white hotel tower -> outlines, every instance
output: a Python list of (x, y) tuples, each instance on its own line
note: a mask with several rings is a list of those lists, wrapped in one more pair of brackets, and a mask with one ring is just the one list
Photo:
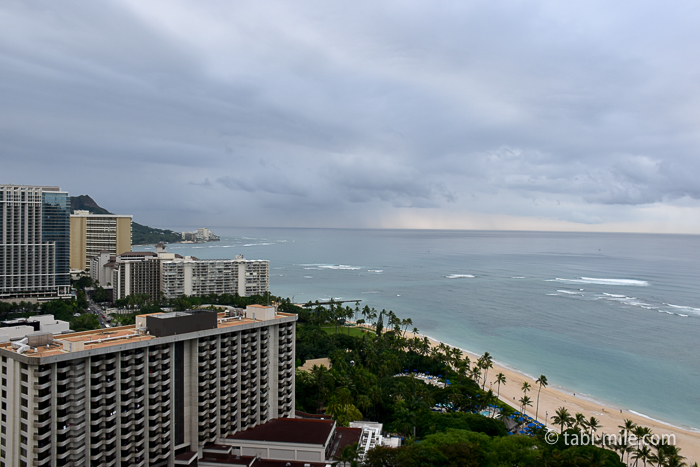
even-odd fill
[(154, 466), (195, 465), (204, 446), (276, 418), (294, 416), (294, 368), (296, 315), (276, 312), (275, 308), (253, 305), (242, 312), (176, 312), (138, 316), (136, 325), (55, 336), (48, 333), (32, 333), (26, 340), (0, 346), (0, 466)]

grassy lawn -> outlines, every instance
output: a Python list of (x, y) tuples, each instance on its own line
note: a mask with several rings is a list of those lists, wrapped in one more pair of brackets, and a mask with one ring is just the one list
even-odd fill
[(368, 332), (374, 335), (374, 332), (363, 329), (364, 328), (338, 326), (336, 331), (336, 326), (325, 326), (321, 328), (327, 333), (330, 334), (335, 334), (335, 333), (348, 335), (357, 337), (361, 337), (362, 334)]

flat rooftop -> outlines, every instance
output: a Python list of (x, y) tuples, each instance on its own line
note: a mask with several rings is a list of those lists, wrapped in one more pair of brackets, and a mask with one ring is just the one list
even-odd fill
[(303, 444), (324, 445), (328, 439), (334, 428), (335, 424), (334, 420), (320, 420), (280, 418), (282, 419), (272, 419), (264, 424), (233, 435), (229, 435), (226, 439), (233, 440), (239, 440), (269, 442)]
[[(73, 352), (63, 349), (62, 342), (84, 342), (84, 350), (98, 349), (127, 343), (147, 341), (158, 338), (152, 335), (139, 335), (136, 325), (125, 326), (65, 334), (54, 334), (54, 344), (49, 347), (44, 346), (33, 348), (22, 354), (31, 358), (38, 358), (69, 354)], [(246, 324), (262, 321), (244, 318), (240, 319), (235, 318), (226, 318), (225, 313), (217, 313), (217, 329), (233, 328)], [(294, 316), (294, 314), (279, 312), (274, 318), (266, 321), (271, 322)], [(0, 344), (0, 349), (4, 349), (17, 354), (11, 343)], [(139, 314), (139, 316), (169, 315), (170, 313)], [(180, 334), (181, 337), (187, 334)]]

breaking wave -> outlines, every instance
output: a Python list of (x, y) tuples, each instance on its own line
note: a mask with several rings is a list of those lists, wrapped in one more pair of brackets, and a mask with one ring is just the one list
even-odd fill
[(547, 280), (553, 282), (557, 282), (573, 284), (594, 284), (599, 285), (622, 286), (630, 286), (645, 287), (649, 285), (648, 281), (629, 279), (619, 279), (597, 278), (581, 277), (578, 279), (571, 279), (559, 278)]

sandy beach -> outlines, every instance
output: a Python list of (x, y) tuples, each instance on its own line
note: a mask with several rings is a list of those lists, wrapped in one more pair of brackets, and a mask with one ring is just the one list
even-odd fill
[[(546, 415), (550, 417), (546, 425), (551, 426), (551, 418), (559, 407), (566, 407), (570, 414), (582, 413), (588, 419), (594, 417), (599, 420), (601, 427), (597, 432), (598, 436), (603, 433), (614, 435), (618, 435), (620, 425), (624, 425), (624, 420), (628, 419), (639, 425), (649, 427), (655, 435), (675, 435), (675, 445), (681, 449), (681, 455), (686, 457), (685, 462), (690, 466), (694, 462), (700, 462), (700, 432), (689, 431), (679, 428), (629, 412), (623, 408), (601, 405), (601, 403), (585, 399), (552, 387), (543, 387), (540, 394), (538, 418), (544, 423)], [(487, 377), (486, 388), (491, 388), (495, 394), (499, 390), (495, 381), (496, 375), (501, 371), (506, 377), (506, 384), (501, 384), (500, 391), (500, 399), (508, 403), (515, 408), (520, 411), (518, 400), (524, 395), (521, 389), (523, 382), (527, 381), (533, 388), (527, 395), (532, 399), (533, 406), (526, 409), (526, 413), (534, 418), (538, 387), (535, 380), (517, 371), (501, 365), (494, 361), (493, 368), (489, 369)], [(480, 356), (466, 351), (473, 364)], [(429, 337), (432, 346), (438, 346), (439, 342)], [(413, 338), (414, 334), (407, 331), (406, 338)], [(418, 333), (419, 338), (426, 337)]]

